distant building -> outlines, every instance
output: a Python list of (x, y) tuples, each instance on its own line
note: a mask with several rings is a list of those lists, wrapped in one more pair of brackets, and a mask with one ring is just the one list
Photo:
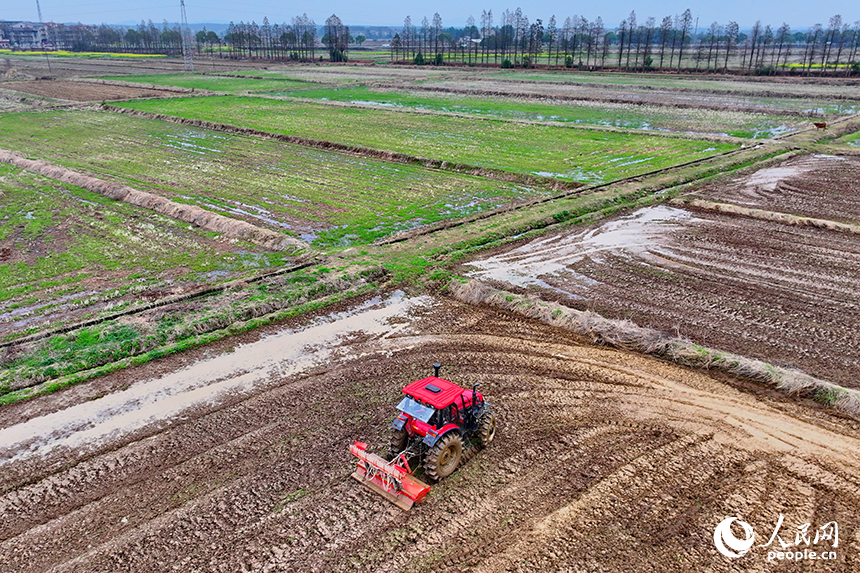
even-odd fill
[(11, 49), (27, 50), (42, 49), (45, 45), (49, 43), (48, 28), (45, 24), (19, 21), (20, 22), (2, 21), (0, 24), (0, 47)]

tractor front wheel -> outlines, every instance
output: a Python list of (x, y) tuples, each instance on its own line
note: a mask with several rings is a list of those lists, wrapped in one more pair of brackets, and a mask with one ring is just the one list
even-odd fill
[(496, 429), (496, 423), (495, 416), (491, 413), (487, 413), (479, 419), (478, 423), (479, 425), (479, 430), (478, 434), (479, 442), (482, 447), (486, 447), (494, 440)]
[(442, 437), (425, 455), (424, 466), (426, 475), (433, 480), (436, 481), (446, 478), (456, 470), (462, 458), (463, 448), (464, 445), (461, 436), (453, 431)]

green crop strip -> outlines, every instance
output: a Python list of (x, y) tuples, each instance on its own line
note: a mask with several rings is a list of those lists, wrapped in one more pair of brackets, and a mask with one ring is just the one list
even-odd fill
[[(62, 184), (4, 164), (0, 169), (0, 242), (4, 262), (0, 266), (0, 312), (11, 312), (15, 330), (23, 330), (62, 303), (71, 308), (109, 301), (150, 289), (157, 284), (206, 282), (234, 278), (285, 264), (282, 256), (250, 245), (227, 245), (212, 242), (214, 234), (192, 229), (185, 223), (104, 197), (72, 185)], [(92, 277), (99, 277), (93, 284), (86, 282)]]
[(804, 119), (782, 116), (683, 108), (668, 108), (627, 104), (589, 102), (557, 103), (530, 102), (515, 98), (426, 94), (401, 90), (383, 90), (364, 87), (344, 87), (340, 88), (322, 88), (273, 92), (269, 95), (392, 107), (400, 109), (428, 110), (491, 117), (537, 121), (548, 121), (619, 128), (732, 135), (738, 137), (766, 137), (775, 132), (790, 131), (809, 122)]
[(179, 98), (163, 101), (125, 102), (122, 107), (194, 119), (199, 119), (363, 147), (526, 174), (535, 174), (569, 181), (605, 182), (636, 175), (737, 148), (729, 144), (706, 141), (614, 132), (570, 129), (564, 127), (485, 120), (479, 125), (469, 118), (396, 113), (366, 108), (340, 108), (324, 105), (248, 97)]

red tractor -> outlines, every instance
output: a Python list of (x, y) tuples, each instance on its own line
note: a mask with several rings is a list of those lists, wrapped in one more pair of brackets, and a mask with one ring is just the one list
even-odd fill
[(422, 501), (430, 490), (429, 486), (412, 475), (419, 465), (423, 466), (424, 475), (431, 481), (437, 481), (450, 475), (480, 447), (486, 447), (495, 437), (495, 419), (489, 404), (477, 390), (478, 383), (470, 390), (438, 377), (440, 365), (434, 364), (434, 375), (411, 383), (403, 389), (404, 396), (396, 408), (401, 411), (392, 424), (392, 434), (389, 446), (389, 461), (366, 451), (366, 444), (356, 441), (350, 451), (359, 458), (356, 471), (351, 475), (372, 490), (382, 495), (405, 510)]

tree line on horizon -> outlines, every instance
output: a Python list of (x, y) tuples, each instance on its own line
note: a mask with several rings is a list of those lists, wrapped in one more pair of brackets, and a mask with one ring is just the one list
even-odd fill
[[(519, 9), (504, 11), (497, 22), (491, 10), (483, 11), (478, 22), (470, 15), (464, 27), (444, 27), (439, 12), (415, 25), (408, 15), (401, 29), (394, 29), (385, 46), (392, 62), (422, 65), (457, 65), (513, 67), (551, 66), (584, 69), (622, 69), (628, 71), (674, 70), (771, 74), (798, 67), (801, 71), (860, 73), (860, 20), (848, 25), (839, 14), (830, 18), (827, 25), (816, 24), (801, 32), (784, 23), (776, 29), (759, 21), (743, 32), (734, 20), (725, 25), (715, 22), (699, 30), (691, 10), (658, 21), (653, 16), (639, 22), (635, 10), (615, 27), (607, 27), (600, 16), (591, 21), (581, 16), (566, 17), (561, 23), (553, 14), (546, 23), (541, 19), (531, 20)], [(271, 25), (267, 17), (260, 26), (255, 22), (230, 24), (223, 35), (204, 29), (189, 37), (197, 54), (223, 58), (256, 58), (274, 60), (315, 61), (326, 56), (332, 62), (348, 62), (350, 49), (361, 46), (366, 37), (350, 35), (350, 29), (333, 13), (321, 27), (304, 13), (287, 23)], [(73, 41), (72, 50), (181, 55), (183, 36), (179, 26), (164, 22), (160, 29), (149, 20), (134, 27), (82, 26)]]

